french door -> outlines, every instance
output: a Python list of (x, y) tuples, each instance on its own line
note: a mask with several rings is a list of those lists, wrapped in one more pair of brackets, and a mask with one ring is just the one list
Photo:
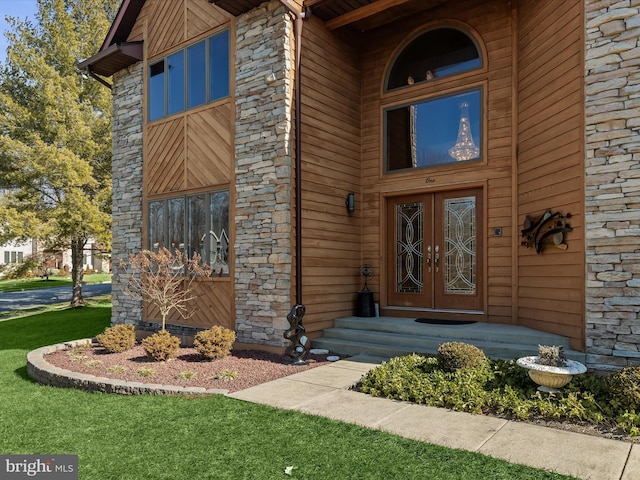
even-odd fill
[(387, 238), (387, 285), (389, 306), (399, 306), (413, 308), (441, 310), (483, 310), (483, 293), (482, 289), (483, 265), (482, 188), (446, 192), (428, 193), (388, 199)]

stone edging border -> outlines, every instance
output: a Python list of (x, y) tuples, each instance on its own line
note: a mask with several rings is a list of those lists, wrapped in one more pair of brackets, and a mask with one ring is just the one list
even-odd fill
[(137, 382), (131, 382), (69, 371), (55, 366), (45, 360), (45, 355), (58, 351), (83, 345), (91, 344), (96, 340), (87, 338), (39, 348), (27, 353), (27, 372), (38, 383), (55, 387), (70, 388), (96, 392), (111, 393), (123, 395), (141, 395), (146, 394), (155, 395), (204, 394), (217, 394), (228, 395), (228, 389), (206, 389), (202, 387), (184, 387), (172, 385), (148, 384)]

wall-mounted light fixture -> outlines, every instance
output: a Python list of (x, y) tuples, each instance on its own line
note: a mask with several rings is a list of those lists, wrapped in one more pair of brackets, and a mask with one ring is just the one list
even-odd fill
[(345, 203), (348, 212), (351, 213), (355, 212), (355, 196), (354, 192), (349, 192), (346, 198)]

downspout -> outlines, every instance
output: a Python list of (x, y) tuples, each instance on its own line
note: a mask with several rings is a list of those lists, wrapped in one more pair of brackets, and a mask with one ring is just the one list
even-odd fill
[(301, 50), (303, 21), (310, 16), (310, 9), (303, 7), (302, 11), (297, 10), (288, 0), (280, 0), (293, 18), (295, 41), (295, 97), (294, 101), (296, 118), (295, 123), (295, 209), (296, 213), (295, 230), (295, 247), (296, 269), (295, 277), (296, 285), (296, 302), (287, 316), (290, 327), (284, 334), (284, 338), (293, 342), (285, 350), (287, 354), (293, 358), (292, 364), (305, 365), (303, 359), (308, 353), (310, 346), (310, 342), (304, 334), (305, 330), (301, 322), (306, 310), (302, 300), (302, 190), (301, 139)]

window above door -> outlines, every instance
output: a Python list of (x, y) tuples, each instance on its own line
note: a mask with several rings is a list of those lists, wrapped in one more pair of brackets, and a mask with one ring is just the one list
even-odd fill
[(475, 36), (458, 24), (453, 27), (432, 27), (413, 37), (393, 58), (384, 81), (382, 98), (383, 108), (382, 112), (384, 133), (382, 149), (384, 174), (415, 169), (482, 161), (483, 157), (486, 73), (483, 50)]
[(390, 68), (384, 90), (386, 92), (455, 75), (482, 67), (482, 58), (474, 40), (462, 31), (452, 28), (439, 28), (426, 31), (409, 43), (398, 55)]
[(482, 88), (474, 89), (385, 109), (384, 113), (385, 143), (385, 171), (389, 172), (408, 169), (429, 167), (461, 162), (482, 160)]

